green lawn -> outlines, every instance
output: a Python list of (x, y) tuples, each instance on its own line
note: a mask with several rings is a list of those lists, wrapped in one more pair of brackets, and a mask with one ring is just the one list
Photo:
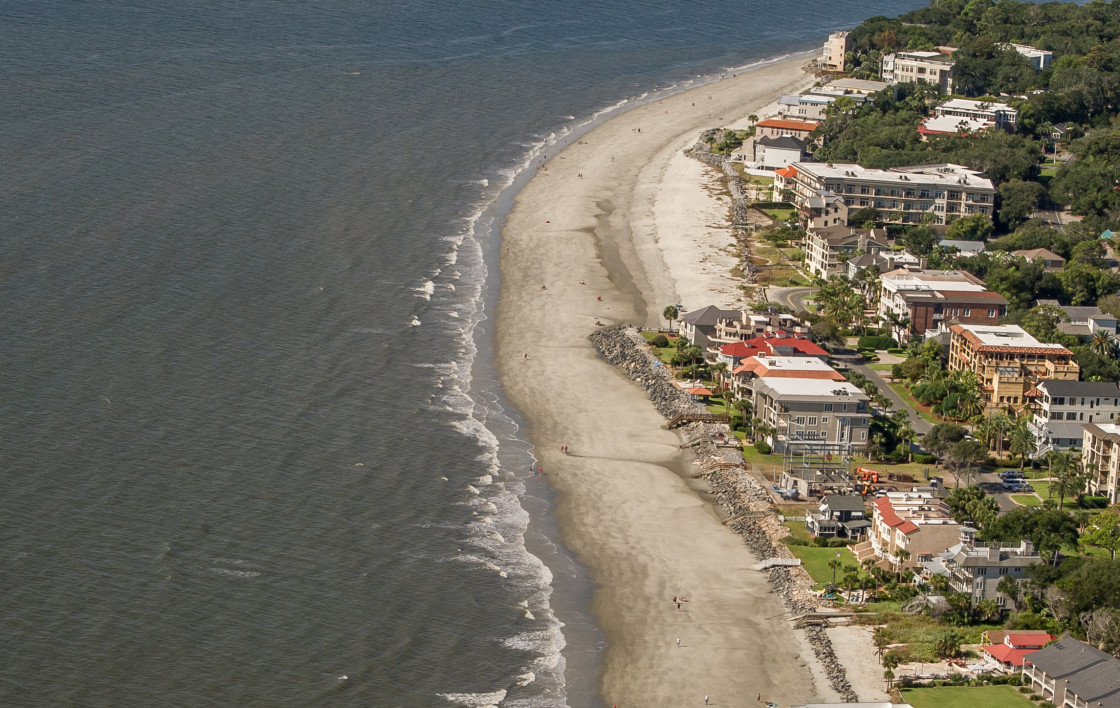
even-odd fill
[(797, 211), (791, 208), (755, 208), (776, 221), (785, 221), (791, 219)]
[[(837, 560), (837, 551), (841, 554), (839, 559), (843, 565), (858, 565), (857, 559), (849, 548), (834, 548), (811, 546), (796, 546), (788, 546), (793, 555), (801, 560), (803, 565), (813, 579), (815, 584), (824, 584), (832, 582), (833, 570), (827, 565), (830, 561)], [(836, 578), (838, 583), (842, 581), (843, 569), (837, 569)]]
[[(1051, 483), (1047, 481), (1037, 481), (1033, 480), (1029, 482), (1035, 490), (1038, 496), (1043, 500), (1050, 499), (1050, 487)], [(1074, 496), (1066, 496), (1064, 502), (1065, 507), (1077, 507), (1077, 498), (1075, 494)], [(1058, 500), (1058, 496), (1052, 497), (1056, 503)]]
[(1023, 708), (1036, 705), (1014, 687), (1004, 685), (967, 687), (961, 686), (947, 686), (924, 688), (901, 689), (902, 701), (918, 708), (973, 708), (978, 705), (987, 708)]
[(884, 363), (874, 363), (869, 365), (868, 364), (868, 368), (875, 371), (884, 371), (888, 372), (892, 370), (894, 364)]
[(1042, 502), (1038, 496), (1031, 494), (1015, 494), (1011, 496), (1012, 500), (1023, 506), (1031, 507), (1040, 506)]
[(1001, 625), (982, 624), (963, 627), (953, 627), (937, 619), (921, 614), (916, 615), (880, 609), (874, 616), (860, 617), (860, 622), (864, 624), (886, 625), (885, 632), (890, 643), (907, 644), (905, 648), (896, 651), (902, 655), (906, 661), (919, 661), (932, 662), (936, 660), (934, 645), (940, 635), (949, 630), (955, 631), (964, 638), (963, 644), (978, 643), (982, 632), (991, 629), (999, 629)]
[(928, 406), (923, 406), (916, 401), (910, 394), (907, 388), (900, 382), (890, 383), (890, 388), (893, 390), (916, 411), (920, 417), (930, 423), (935, 425), (944, 421), (931, 413)]

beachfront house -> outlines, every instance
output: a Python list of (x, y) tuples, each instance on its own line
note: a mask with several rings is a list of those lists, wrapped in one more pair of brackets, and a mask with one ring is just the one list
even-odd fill
[(1083, 425), (1088, 422), (1115, 423), (1120, 417), (1120, 387), (1114, 382), (1098, 382), (1071, 380), (1055, 380), (1043, 379), (1026, 393), (1033, 415), (1027, 426), (1035, 437), (1036, 459), (1041, 458), (1051, 451), (1080, 450), (1083, 442)]
[(872, 508), (872, 522), (868, 539), (852, 548), (861, 564), (869, 558), (886, 569), (897, 570), (901, 568), (914, 569), (919, 567), (921, 560), (927, 560), (942, 553), (960, 540), (963, 525), (953, 519), (949, 508), (932, 489), (915, 488), (909, 491), (889, 493), (876, 499)]
[(959, 541), (940, 553), (917, 559), (924, 569), (924, 575), (941, 575), (947, 579), (952, 590), (969, 596), (973, 605), (984, 599), (994, 600), (1001, 608), (1009, 607), (1009, 599), (996, 588), (1003, 577), (1012, 577), (1018, 580), (1026, 577), (1026, 568), (1043, 561), (1028, 539), (1012, 543), (983, 543), (975, 541), (975, 530), (967, 527), (962, 527)]
[(1043, 630), (1022, 630), (1018, 631), (994, 630), (983, 633), (980, 650), (985, 657), (998, 664), (1004, 672), (1021, 672), (1025, 657), (1041, 649), (1057, 638)]
[[(828, 96), (809, 93), (807, 94), (785, 94), (780, 97), (777, 106), (778, 115), (781, 119), (804, 121), (822, 121), (826, 116), (826, 110), (839, 96)], [(857, 103), (862, 103), (865, 98), (861, 96), (850, 97)]]
[(744, 310), (734, 316), (724, 315), (717, 320), (715, 328), (715, 340), (722, 342), (742, 341), (759, 337), (808, 336), (811, 332), (811, 326), (799, 320), (791, 314), (770, 310), (763, 312)]
[(1086, 483), (1087, 492), (1095, 495), (1107, 497), (1110, 504), (1120, 503), (1120, 495), (1117, 490), (1120, 486), (1120, 425), (1112, 423), (1084, 423), (1083, 428), (1082, 455), (1082, 466), (1090, 475)]
[(757, 337), (746, 340), (718, 345), (713, 351), (715, 362), (727, 364), (727, 371), (732, 371), (748, 358), (757, 356), (772, 357), (798, 357), (815, 358), (823, 363), (829, 354), (807, 337)]
[(886, 82), (870, 80), (847, 78), (833, 80), (819, 87), (813, 87), (809, 89), (810, 93), (821, 95), (856, 97), (863, 99), (882, 90), (889, 88), (890, 84)]
[(807, 508), (805, 519), (806, 529), (812, 537), (833, 538), (860, 538), (872, 523), (865, 518), (865, 502), (863, 496), (856, 494), (849, 495), (825, 494), (815, 511)]
[(823, 381), (844, 381), (843, 375), (827, 364), (823, 359), (816, 356), (773, 356), (761, 351), (748, 357), (739, 359), (737, 365), (729, 368), (731, 375), (730, 387), (738, 397), (750, 398), (753, 394), (753, 388), (755, 380), (769, 377), (811, 379), (818, 379)]
[(1059, 344), (1040, 342), (1017, 325), (985, 326), (981, 325), (959, 324), (951, 327), (948, 367), (950, 371), (969, 370), (974, 372), (980, 385), (982, 395), (989, 409), (1000, 407), (1019, 410), (1027, 404), (1026, 394), (1043, 379), (1077, 380), (1081, 369), (1073, 359), (1073, 352)]
[(961, 165), (943, 164), (883, 169), (867, 168), (851, 163), (817, 163), (799, 162), (775, 172), (773, 191), (774, 201), (790, 201), (798, 209), (803, 222), (808, 222), (811, 208), (818, 207), (821, 200), (837, 196), (850, 211), (874, 206), (889, 222), (919, 224), (927, 214), (938, 225), (957, 217), (976, 214), (992, 215), (996, 190), (991, 181), (975, 171)]
[(775, 452), (783, 453), (792, 441), (806, 441), (830, 447), (840, 454), (859, 453), (866, 449), (869, 440), (868, 429), (871, 417), (869, 406), (870, 399), (863, 391), (846, 381), (823, 381), (818, 378), (763, 377), (754, 382), (752, 404), (754, 415), (773, 431), (765, 437)]
[(750, 149), (744, 144), (743, 155), (745, 167), (750, 170), (769, 171), (774, 171), (804, 159), (807, 144), (805, 140), (788, 135), (784, 135), (776, 137), (764, 136), (755, 139), (749, 143)]
[(813, 132), (820, 123), (816, 121), (805, 121), (771, 118), (759, 121), (755, 124), (756, 132), (756, 139), (764, 137), (775, 138), (785, 136), (791, 136), (807, 142)]
[(1071, 637), (1066, 637), (1038, 651), (1025, 656), (1023, 660), (1022, 683), (1057, 708), (1120, 708), (1120, 660), (1094, 646), (1085, 643)]
[(717, 338), (716, 331), (716, 326), (721, 318), (738, 316), (741, 312), (737, 310), (725, 310), (712, 305), (695, 310), (687, 311), (680, 315), (678, 331), (691, 345), (699, 347), (706, 351)]

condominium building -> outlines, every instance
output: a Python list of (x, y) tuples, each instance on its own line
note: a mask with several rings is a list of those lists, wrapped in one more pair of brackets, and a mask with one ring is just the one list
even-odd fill
[(1006, 406), (1018, 409), (1025, 405), (1027, 392), (1043, 379), (1078, 380), (1080, 368), (1073, 360), (1073, 353), (1060, 344), (1040, 342), (1017, 325), (983, 326), (962, 324), (951, 327), (948, 369), (953, 370), (970, 370), (976, 374), (984, 400), (989, 407)]
[(838, 31), (830, 34), (827, 40), (823, 46), (821, 58), (818, 62), (818, 69), (829, 71), (844, 71), (846, 54), (851, 49), (850, 31)]
[(936, 116), (956, 117), (989, 123), (995, 127), (1002, 129), (1014, 129), (1017, 123), (1018, 113), (1016, 109), (1006, 104), (968, 99), (954, 98), (943, 102), (935, 107), (934, 111)]
[(878, 209), (885, 219), (899, 223), (919, 223), (926, 214), (931, 215), (937, 223), (943, 224), (957, 217), (975, 214), (992, 215), (995, 192), (992, 182), (964, 166), (947, 164), (881, 169), (865, 168), (855, 164), (798, 162), (775, 172), (774, 197), (775, 201), (792, 201), (806, 221), (817, 200), (833, 196), (841, 198), (849, 210), (871, 207)]
[(1084, 423), (1083, 428), (1082, 455), (1082, 466), (1091, 476), (1087, 482), (1087, 488), (1092, 494), (1108, 497), (1111, 504), (1120, 502), (1118, 495), (1118, 478), (1120, 478), (1120, 426), (1113, 423)]
[(941, 553), (921, 561), (924, 568), (931, 573), (946, 577), (953, 591), (969, 595), (973, 604), (983, 599), (993, 600), (1001, 607), (1006, 606), (1008, 598), (996, 589), (1001, 579), (1009, 576), (1019, 580), (1026, 577), (1026, 568), (1042, 561), (1029, 539), (1011, 543), (982, 543), (974, 540), (975, 530), (963, 526), (960, 541)]
[(886, 239), (885, 231), (858, 229), (838, 224), (830, 227), (809, 229), (805, 238), (804, 252), (806, 269), (814, 275), (826, 279), (833, 275), (843, 275), (846, 260), (859, 254), (875, 255), (889, 249)]
[(878, 316), (884, 320), (891, 314), (910, 320), (909, 331), (910, 335), (922, 335), (928, 330), (937, 329), (947, 324), (960, 323), (983, 325), (994, 325), (1007, 313), (1008, 301), (997, 293), (988, 291), (983, 282), (968, 272), (951, 270), (926, 270), (918, 268), (902, 268), (880, 275), (881, 291)]
[(754, 414), (775, 431), (768, 436), (768, 441), (776, 453), (784, 453), (790, 441), (812, 441), (833, 445), (837, 451), (847, 454), (864, 451), (868, 443), (868, 427), (870, 423), (869, 396), (847, 381), (833, 381), (811, 378), (765, 377), (754, 382), (752, 404)]
[(1032, 404), (1033, 414), (1028, 426), (1035, 436), (1036, 448), (1035, 457), (1041, 457), (1053, 450), (1081, 449), (1083, 441), (1083, 424), (1088, 422), (1115, 423), (1120, 417), (1120, 387), (1114, 382), (1098, 382), (1067, 380), (1042, 380), (1026, 393)]
[[(813, 94), (784, 94), (778, 100), (778, 113), (780, 118), (803, 121), (822, 121), (826, 116), (826, 108), (839, 97)], [(862, 103), (863, 97), (857, 96), (858, 101)]]
[(935, 51), (909, 51), (884, 55), (882, 59), (882, 79), (890, 84), (922, 82), (938, 86), (941, 93), (953, 93), (952, 71), (955, 62), (951, 56)]
[(755, 124), (756, 138), (770, 137), (775, 138), (787, 135), (804, 140), (808, 140), (810, 135), (817, 127), (819, 123), (815, 121), (804, 121), (772, 118), (759, 121)]
[(737, 359), (740, 363), (731, 370), (730, 388), (740, 396), (750, 396), (754, 385), (759, 379), (776, 378), (816, 379), (821, 381), (821, 386), (827, 386), (829, 381), (844, 381), (844, 376), (827, 364), (823, 359), (813, 356), (802, 355), (792, 356), (771, 356), (758, 353), (746, 358)]
[(1120, 660), (1095, 646), (1080, 641), (1071, 637), (1066, 637), (1023, 658), (1022, 684), (1057, 708), (1120, 708)]
[[(890, 493), (875, 500), (871, 527), (868, 541), (853, 548), (861, 563), (869, 558), (892, 567), (918, 568), (921, 559), (928, 559), (943, 552), (960, 539), (962, 525), (953, 519), (949, 507), (931, 490), (916, 490)], [(906, 551), (906, 557), (901, 556), (899, 551)]]

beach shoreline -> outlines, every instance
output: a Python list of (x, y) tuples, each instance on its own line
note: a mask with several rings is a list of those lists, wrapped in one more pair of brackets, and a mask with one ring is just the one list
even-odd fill
[[(731, 276), (726, 202), (703, 195), (705, 168), (682, 154), (706, 128), (736, 126), (779, 96), (809, 84), (800, 56), (643, 104), (603, 122), (552, 158), (518, 194), (503, 230), (502, 281), (495, 328), (496, 366), (509, 400), (525, 421), (544, 480), (558, 492), (555, 510), (562, 541), (588, 569), (596, 585), (591, 610), (607, 639), (598, 684), (604, 704), (659, 705), (712, 696), (717, 704), (755, 694), (783, 703), (836, 699), (835, 692), (813, 671), (802, 641), (780, 617), (787, 611), (761, 572), (751, 569), (757, 559), (738, 536), (722, 524), (716, 507), (690, 484), (677, 435), (662, 428), (664, 422), (640, 387), (602, 360), (587, 338), (601, 324), (657, 325), (665, 304), (729, 306), (743, 301)], [(689, 598), (678, 611), (671, 599), (682, 594)]]

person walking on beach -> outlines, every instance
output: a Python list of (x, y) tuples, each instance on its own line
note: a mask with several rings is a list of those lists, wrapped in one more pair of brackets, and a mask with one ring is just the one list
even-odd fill
[(676, 640), (676, 645), (679, 649), (681, 642), (681, 641), (679, 637), (677, 637)]
[(705, 705), (708, 705), (709, 703), (709, 696), (707, 695), (705, 695), (704, 700)]

